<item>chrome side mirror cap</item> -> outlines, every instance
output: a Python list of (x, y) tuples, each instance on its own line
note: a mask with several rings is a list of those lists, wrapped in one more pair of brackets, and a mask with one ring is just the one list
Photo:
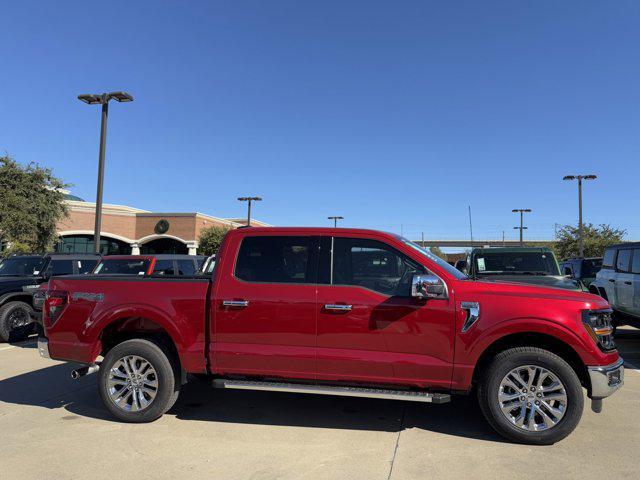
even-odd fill
[(424, 299), (431, 298), (444, 299), (448, 298), (446, 285), (444, 283), (440, 278), (432, 274), (414, 274), (412, 280), (411, 296), (415, 298)]

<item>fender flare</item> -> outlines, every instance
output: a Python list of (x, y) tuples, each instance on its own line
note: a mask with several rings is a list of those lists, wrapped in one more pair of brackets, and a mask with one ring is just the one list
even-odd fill
[(20, 291), (16, 292), (11, 292), (4, 294), (0, 296), (0, 306), (6, 303), (12, 299), (18, 297), (24, 298), (28, 298), (30, 299), (27, 303), (32, 306), (32, 294), (28, 292)]

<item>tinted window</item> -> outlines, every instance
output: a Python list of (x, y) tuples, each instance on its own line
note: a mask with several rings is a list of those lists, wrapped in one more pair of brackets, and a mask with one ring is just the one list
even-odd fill
[(373, 240), (338, 237), (334, 239), (332, 283), (338, 285), (354, 285), (370, 289), (386, 295), (401, 296), (410, 296), (411, 282), (413, 274), (417, 272), (424, 272), (424, 268), (415, 262), (386, 244)]
[(615, 259), (615, 254), (616, 250), (613, 248), (608, 248), (610, 249), (606, 249), (604, 255), (602, 263), (603, 268), (604, 267), (613, 267)]
[(12, 257), (4, 260), (0, 263), (0, 276), (31, 276), (40, 274), (45, 260), (41, 257)]
[(235, 272), (236, 277), (245, 281), (260, 282), (293, 283), (315, 283), (315, 273), (313, 267), (309, 261), (311, 237), (263, 236), (256, 236), (243, 239), (238, 256)]
[(153, 275), (175, 275), (175, 271), (173, 265), (173, 260), (156, 260), (156, 262), (153, 271)]
[(188, 276), (196, 274), (196, 266), (194, 261), (190, 260), (177, 260), (178, 268), (178, 274), (181, 275), (188, 275)]
[(73, 274), (73, 265), (72, 260), (51, 260), (51, 272), (53, 276), (64, 275), (68, 275)]
[(633, 250), (627, 249), (620, 249), (618, 253), (616, 264), (616, 269), (622, 272), (627, 272), (629, 271), (631, 255)]
[(635, 273), (640, 274), (640, 249), (636, 249), (633, 251), (632, 272)]
[(550, 252), (535, 251), (531, 252), (510, 252), (500, 251), (492, 252), (487, 250), (478, 252), (475, 258), (475, 263), (474, 268), (478, 275), (489, 274), (507, 274), (530, 273), (542, 273), (552, 275), (559, 275), (558, 267), (554, 257)]
[(77, 261), (78, 265), (78, 272), (81, 274), (91, 273), (97, 264), (99, 262), (96, 260), (79, 260)]
[(593, 259), (591, 260), (584, 260), (582, 263), (582, 277), (595, 277), (597, 273), (602, 267), (602, 259)]
[(150, 260), (124, 259), (103, 259), (97, 267), (95, 273), (98, 274), (124, 274), (145, 275), (150, 264)]

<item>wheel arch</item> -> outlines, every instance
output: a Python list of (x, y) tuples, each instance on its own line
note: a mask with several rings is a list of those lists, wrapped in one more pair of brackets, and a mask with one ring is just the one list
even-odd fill
[(0, 296), (0, 306), (4, 305), (11, 301), (21, 301), (27, 304), (33, 308), (32, 298), (33, 298), (31, 294), (23, 292), (11, 292)]
[(526, 331), (509, 334), (501, 337), (489, 345), (481, 354), (475, 366), (472, 378), (472, 386), (476, 386), (482, 372), (487, 367), (489, 363), (497, 354), (510, 348), (527, 346), (532, 347), (537, 347), (551, 352), (557, 355), (567, 362), (576, 373), (582, 385), (589, 390), (591, 386), (589, 376), (584, 363), (578, 352), (565, 342), (552, 335), (533, 331)]

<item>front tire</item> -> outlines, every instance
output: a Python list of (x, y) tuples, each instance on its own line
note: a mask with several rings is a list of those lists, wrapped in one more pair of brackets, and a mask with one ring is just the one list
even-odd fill
[(142, 339), (131, 339), (118, 344), (107, 353), (101, 365), (98, 384), (100, 395), (105, 406), (113, 416), (122, 421), (130, 423), (144, 423), (156, 420), (172, 407), (178, 397), (180, 385), (177, 367), (165, 350), (151, 341)]
[(584, 402), (581, 384), (575, 372), (569, 364), (560, 357), (546, 350), (533, 347), (516, 347), (497, 354), (482, 375), (478, 388), (478, 398), (481, 409), (489, 424), (501, 435), (515, 442), (536, 445), (548, 445), (562, 440), (574, 430), (581, 418)]
[(33, 325), (31, 315), (33, 311), (32, 307), (27, 303), (20, 301), (11, 301), (0, 307), (0, 340), (6, 342), (20, 341), (26, 339), (33, 330)]

